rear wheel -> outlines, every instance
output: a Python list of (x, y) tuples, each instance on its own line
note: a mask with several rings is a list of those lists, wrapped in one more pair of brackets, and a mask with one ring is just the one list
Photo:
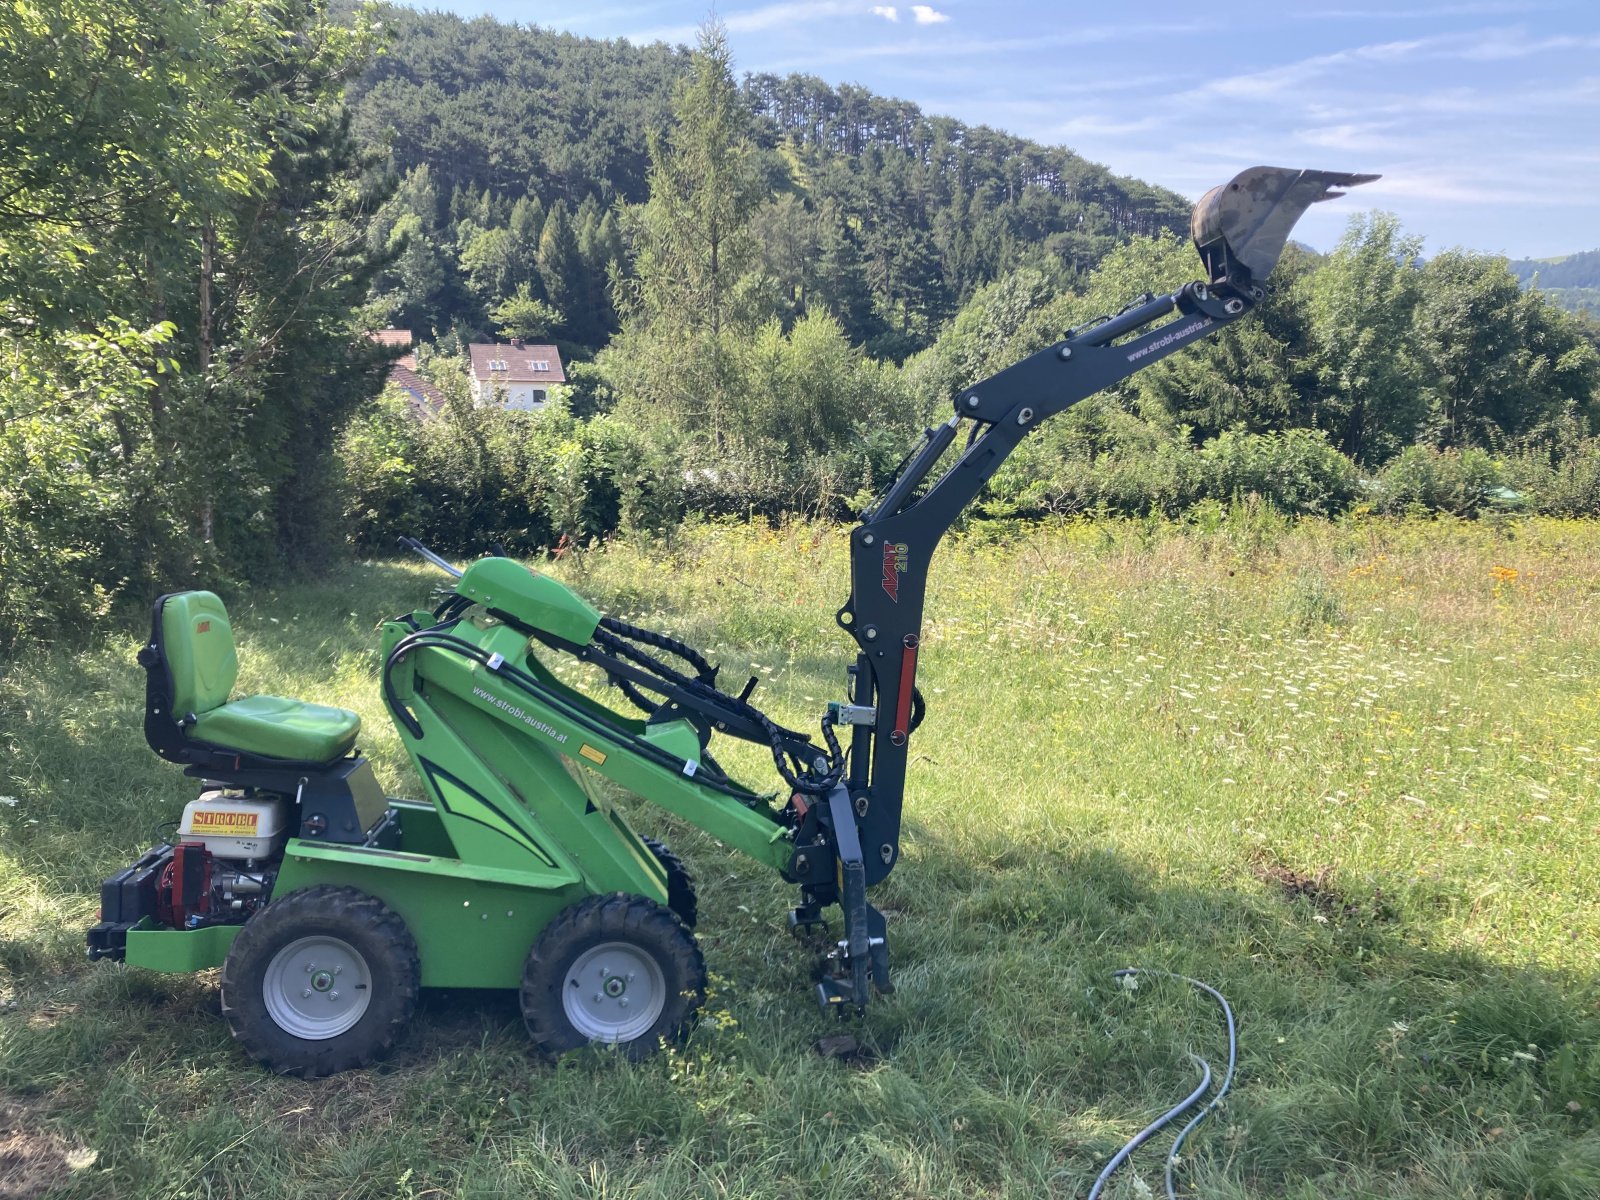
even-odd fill
[(642, 840), (664, 869), (667, 877), (668, 906), (691, 930), (697, 923), (697, 898), (694, 880), (682, 861), (667, 845), (645, 835)]
[(313, 1078), (368, 1065), (390, 1049), (415, 1008), (420, 972), (416, 944), (400, 917), (376, 899), (353, 888), (321, 886), (290, 893), (268, 904), (246, 923), (233, 943), (222, 972), (222, 1010), (234, 1034), (249, 1053), (277, 1073)]
[(531, 1037), (545, 1054), (555, 1056), (588, 1043), (613, 1045), (634, 1060), (649, 1056), (665, 1041), (674, 1041), (686, 1031), (704, 1000), (706, 977), (704, 960), (692, 935), (672, 912), (649, 899), (619, 893), (588, 898), (562, 911), (538, 938), (528, 957), (521, 990), (521, 1007)]

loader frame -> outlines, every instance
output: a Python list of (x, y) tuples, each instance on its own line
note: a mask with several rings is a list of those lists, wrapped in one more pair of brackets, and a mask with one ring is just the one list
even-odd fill
[[(899, 862), (903, 800), (911, 746), (925, 709), (916, 681), (929, 566), (941, 539), (1017, 447), (1045, 420), (1244, 317), (1258, 305), (1293, 221), (1312, 203), (1373, 177), (1255, 167), (1207, 196), (1196, 209), (1193, 232), (1209, 277), (1162, 296), (1145, 296), (957, 394), (952, 417), (925, 435), (850, 535), (851, 591), (834, 618), (856, 644), (842, 702), (831, 704), (821, 720), (822, 744), (774, 722), (750, 702), (754, 678), (736, 695), (720, 688), (717, 669), (684, 643), (601, 614), (559, 583), (500, 556), (480, 559), (461, 571), (407, 538), (402, 540), (458, 578), (439, 609), (400, 616), (383, 624), (382, 690), (387, 707), (428, 794), (425, 801), (383, 800), (359, 752), (327, 764), (250, 760), (227, 748), (197, 742), (175, 717), (155, 634), (142, 660), (151, 672), (146, 727), (151, 746), (201, 779), (293, 796), (296, 824), (277, 870), (273, 898), (326, 886), (356, 888), (397, 913), (416, 942), (421, 986), (517, 987), (532, 946), (561, 912), (614, 892), (667, 905), (670, 871), (611, 802), (608, 785), (665, 809), (799, 886), (790, 921), (796, 931), (825, 928), (824, 910), (839, 905), (844, 924), (816, 993), (824, 1010), (861, 1011), (873, 990), (892, 991), (886, 922), (867, 895)], [(166, 971), (221, 964), (241, 926), (211, 923), (180, 930), (112, 911), (89, 935), (90, 952)], [(766, 795), (730, 778), (709, 750), (717, 733), (767, 747), (786, 788)], [(644, 714), (626, 718), (569, 683), (544, 660), (554, 652), (595, 668)], [(151, 867), (162, 846), (105, 884), (103, 907), (147, 913)]]

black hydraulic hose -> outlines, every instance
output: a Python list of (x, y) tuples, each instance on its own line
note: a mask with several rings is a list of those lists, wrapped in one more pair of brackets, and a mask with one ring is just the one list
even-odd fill
[[(681, 775), (686, 762), (563, 701), (561, 697), (546, 690), (537, 680), (503, 660), (493, 673), (560, 711), (563, 716), (598, 736), (628, 743), (633, 753)], [(451, 651), (488, 668), (491, 656), (476, 645), (461, 638), (433, 629), (425, 629), (398, 642), (384, 667), (382, 680), (384, 696), (391, 709), (417, 737), (421, 735), (420, 726), (400, 702), (392, 684), (392, 670), (405, 653), (418, 648), (436, 648)], [(738, 800), (748, 807), (760, 806), (757, 811), (768, 812), (758, 795), (724, 780), (696, 775), (696, 782)]]
[(758, 726), (767, 736), (776, 769), (787, 784), (797, 791), (823, 796), (833, 790), (843, 773), (843, 756), (829, 716), (823, 718), (822, 731), (828, 753), (829, 771), (815, 778), (809, 778), (790, 768), (784, 735), (799, 736), (778, 725), (747, 701), (720, 691), (708, 683), (686, 676), (640, 650), (609, 631), (597, 628), (594, 641), (620, 657), (628, 659), (688, 692), (728, 707)]
[[(1154, 969), (1131, 967), (1113, 971), (1113, 977), (1119, 979), (1140, 975), (1146, 975), (1180, 981), (1206, 993), (1218, 1002), (1224, 1015), (1228, 1039), (1228, 1061), (1222, 1081), (1215, 1095), (1177, 1134), (1167, 1154), (1164, 1182), (1168, 1200), (1176, 1200), (1174, 1172), (1181, 1147), (1188, 1136), (1206, 1116), (1216, 1109), (1231, 1087), (1237, 1064), (1237, 1026), (1231, 1006), (1221, 992), (1202, 981), (1180, 974)], [(1205, 1078), (1201, 1086), (1184, 1101), (1133, 1138), (1104, 1169), (1090, 1193), (1088, 1200), (1095, 1200), (1110, 1174), (1144, 1141), (1194, 1105), (1210, 1083), (1210, 1067), (1192, 1053), (1189, 1057), (1203, 1067)]]
[(671, 653), (691, 663), (701, 681), (711, 684), (716, 672), (703, 655), (688, 644), (664, 634), (633, 625), (611, 616), (601, 616), (600, 626), (631, 641), (640, 642)]

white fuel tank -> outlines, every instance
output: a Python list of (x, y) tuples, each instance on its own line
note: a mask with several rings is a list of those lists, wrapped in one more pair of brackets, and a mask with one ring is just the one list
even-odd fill
[(286, 829), (285, 801), (279, 799), (243, 796), (218, 789), (204, 792), (185, 807), (179, 829), (179, 840), (202, 843), (213, 856), (225, 859), (261, 859), (273, 857), (282, 846)]

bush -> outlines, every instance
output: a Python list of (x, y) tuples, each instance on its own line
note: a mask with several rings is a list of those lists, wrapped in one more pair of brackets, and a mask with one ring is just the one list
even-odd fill
[(1293, 429), (1275, 433), (1257, 434), (1225, 432), (1205, 445), (1199, 453), (1203, 493), (1215, 499), (1259, 496), (1283, 512), (1300, 515), (1329, 515), (1345, 510), (1357, 495), (1358, 481), (1354, 464), (1329, 443), (1321, 430)]
[(1560, 454), (1555, 447), (1528, 451), (1515, 457), (1506, 465), (1507, 484), (1526, 494), (1529, 505), (1539, 512), (1555, 516), (1588, 517), (1600, 515), (1600, 439), (1584, 437), (1573, 442)]
[(1376, 480), (1372, 495), (1375, 511), (1391, 514), (1426, 511), (1473, 517), (1494, 500), (1494, 492), (1505, 484), (1501, 465), (1485, 451), (1474, 448), (1459, 450), (1440, 450), (1414, 444), (1405, 449), (1385, 466)]
[(473, 555), (495, 541), (514, 553), (538, 553), (567, 540), (582, 541), (606, 536), (619, 529), (661, 530), (682, 516), (684, 498), (679, 463), (626, 421), (611, 416), (580, 422), (558, 401), (537, 414), (474, 406), (463, 396), (452, 396), (436, 420), (417, 419), (402, 393), (390, 392), (347, 428), (339, 447), (351, 541), (363, 549), (387, 550), (401, 534), (414, 536), (442, 552)]
[[(999, 474), (985, 510), (995, 515), (1021, 515), (1031, 512), (1104, 511), (1122, 516), (1179, 515), (1205, 499), (1224, 502), (1255, 497), (1290, 515), (1331, 514), (1347, 509), (1357, 492), (1356, 468), (1317, 431), (1295, 430), (1270, 434), (1225, 433), (1197, 450), (1123, 413), (1110, 424), (1096, 418), (1091, 429), (1076, 429), (1064, 422), (1058, 435), (1024, 446)], [(1108, 441), (1099, 436), (1110, 427), (1119, 431)]]

